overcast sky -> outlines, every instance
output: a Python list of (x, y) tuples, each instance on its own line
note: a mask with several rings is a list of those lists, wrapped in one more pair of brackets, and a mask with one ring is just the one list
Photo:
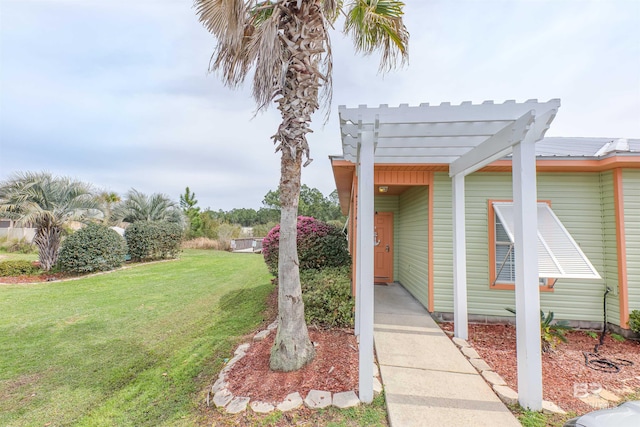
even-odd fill
[[(225, 88), (216, 76), (206, 72), (215, 41), (198, 22), (190, 0), (0, 0), (0, 181), (18, 170), (47, 171), (92, 182), (96, 187), (124, 194), (130, 187), (146, 193), (164, 192), (176, 201), (187, 185), (195, 192), (201, 208), (224, 209), (246, 207), (259, 208), (264, 195), (279, 184), (279, 159), (270, 140), (280, 121), (275, 108), (253, 118), (255, 108), (248, 83), (241, 91)], [(334, 94), (328, 123), (317, 113), (309, 139), (314, 162), (303, 170), (303, 182), (328, 194), (335, 188), (327, 155), (341, 154), (337, 106), (459, 103), (471, 102), (561, 98), (562, 106), (547, 136), (640, 137), (640, 0), (587, 1), (583, 0), (509, 1), (406, 0), (405, 21), (410, 33), (410, 66), (384, 76), (378, 75), (378, 57), (355, 57), (350, 40), (334, 32)]]

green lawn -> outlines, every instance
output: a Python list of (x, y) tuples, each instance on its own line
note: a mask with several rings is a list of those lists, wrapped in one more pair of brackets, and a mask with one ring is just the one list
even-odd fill
[(183, 253), (180, 260), (140, 266), (79, 280), (31, 285), (0, 286), (0, 426), (76, 425), (81, 426), (132, 426), (193, 425), (198, 415), (198, 393), (213, 378), (242, 336), (261, 324), (266, 297), (274, 289), (261, 256), (190, 250)]

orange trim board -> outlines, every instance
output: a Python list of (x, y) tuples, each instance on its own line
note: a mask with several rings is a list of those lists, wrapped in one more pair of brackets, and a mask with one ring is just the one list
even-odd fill
[[(488, 238), (489, 270), (489, 288), (492, 290), (514, 290), (516, 284), (504, 283), (492, 285), (496, 279), (496, 272), (495, 268), (496, 264), (495, 241), (495, 222), (493, 220), (495, 213), (493, 206), (493, 202), (512, 202), (512, 200), (498, 200), (490, 199), (487, 201), (488, 205), (488, 213), (487, 217), (488, 227)], [(555, 290), (552, 286), (554, 279), (547, 279), (547, 283), (546, 286), (540, 286), (540, 291), (545, 292), (552, 292)], [(538, 200), (538, 202), (546, 203), (551, 207), (551, 200)]]
[(620, 319), (620, 326), (623, 328), (628, 328), (629, 314), (628, 289), (626, 242), (624, 211), (624, 203), (623, 182), (622, 169), (613, 169), (613, 185), (616, 232), (616, 241), (617, 257)]

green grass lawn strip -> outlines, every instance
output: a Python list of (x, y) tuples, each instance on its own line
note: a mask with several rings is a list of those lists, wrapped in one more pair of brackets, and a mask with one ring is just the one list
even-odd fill
[(186, 251), (178, 261), (146, 265), (79, 280), (31, 285), (3, 286), (0, 291), (0, 425), (91, 425), (189, 425), (195, 418), (195, 396), (205, 381), (211, 379), (240, 337), (256, 327), (261, 321), (266, 297), (272, 289), (262, 257), (206, 251)]

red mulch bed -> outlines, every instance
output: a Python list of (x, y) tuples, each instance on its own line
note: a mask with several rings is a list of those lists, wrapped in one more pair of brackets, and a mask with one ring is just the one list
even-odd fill
[(30, 275), (14, 276), (0, 277), (0, 284), (10, 284), (33, 283), (45, 282), (59, 280), (66, 278), (75, 277), (65, 273), (43, 273), (38, 275)]
[[(599, 355), (608, 359), (625, 359), (633, 362), (633, 366), (622, 366), (619, 373), (610, 373), (594, 370), (586, 366), (583, 351), (592, 352), (599, 339), (592, 338), (583, 331), (571, 331), (566, 334), (569, 343), (559, 343), (554, 351), (542, 354), (543, 382), (544, 399), (554, 402), (567, 411), (574, 411), (578, 413), (584, 413), (594, 409), (574, 397), (574, 386), (581, 384), (598, 384), (602, 387), (619, 395), (630, 390), (640, 391), (640, 342), (632, 340), (616, 341), (609, 334), (605, 338), (604, 345), (599, 348)], [(515, 326), (511, 325), (488, 325), (470, 324), (469, 329), (469, 342), (479, 354), (507, 383), (513, 389), (517, 391), (516, 336)], [(445, 330), (452, 331), (454, 326), (450, 323), (440, 325)]]
[(228, 375), (229, 389), (236, 396), (249, 397), (253, 400), (268, 402), (274, 404), (282, 402), (287, 395), (294, 392), (299, 392), (303, 398), (313, 389), (333, 392), (356, 391), (358, 383), (358, 356), (356, 340), (352, 330), (325, 330), (309, 329), (310, 340), (316, 344), (316, 356), (312, 362), (298, 371), (285, 373), (270, 371), (269, 366), (269, 354), (275, 338), (275, 330), (265, 340), (252, 343), (246, 355), (236, 363)]

